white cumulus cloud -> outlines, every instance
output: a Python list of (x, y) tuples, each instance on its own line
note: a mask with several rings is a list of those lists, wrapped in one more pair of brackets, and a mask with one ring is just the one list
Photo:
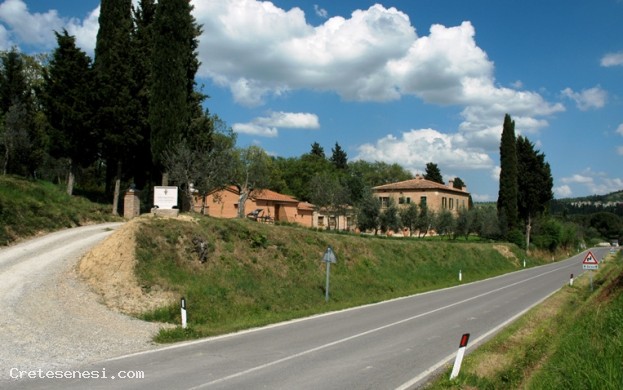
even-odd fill
[(423, 171), (427, 162), (433, 161), (447, 169), (478, 169), (489, 168), (493, 166), (493, 161), (486, 153), (465, 148), (465, 142), (461, 135), (452, 135), (441, 133), (433, 129), (419, 129), (402, 133), (400, 137), (389, 135), (378, 140), (373, 144), (368, 143), (358, 147), (358, 154), (354, 160), (361, 159), (371, 161), (383, 161), (391, 163), (397, 163), (413, 171)]
[(599, 86), (596, 87), (585, 89), (580, 92), (576, 92), (569, 88), (564, 89), (561, 93), (564, 97), (574, 100), (579, 110), (585, 111), (592, 109), (597, 109), (605, 107), (608, 93)]
[(317, 114), (305, 113), (275, 112), (269, 116), (256, 118), (248, 123), (235, 123), (232, 127), (235, 132), (266, 137), (276, 137), (278, 134), (278, 128), (293, 129), (318, 129), (320, 125)]
[(623, 65), (623, 50), (622, 52), (610, 53), (608, 53), (602, 57), (601, 62), (601, 66), (606, 67), (619, 66)]
[(196, 18), (205, 31), (200, 38), (199, 54), (202, 64), (200, 75), (211, 78), (216, 84), (228, 88), (237, 102), (249, 106), (263, 105), (271, 96), (277, 96), (299, 89), (304, 89), (337, 94), (345, 100), (380, 102), (398, 100), (405, 96), (415, 96), (428, 103), (463, 107), (461, 114), (463, 121), (458, 130), (464, 142), (475, 148), (492, 151), (498, 148), (501, 123), (505, 113), (510, 113), (516, 121), (518, 132), (534, 133), (547, 126), (547, 117), (564, 109), (563, 104), (547, 102), (538, 92), (522, 90), (496, 85), (494, 74), (494, 64), (476, 43), (476, 30), (469, 21), (449, 27), (438, 24), (431, 26), (427, 35), (419, 36), (408, 15), (398, 9), (377, 4), (367, 9), (355, 10), (347, 17), (337, 16), (329, 18), (320, 25), (313, 26), (307, 22), (305, 14), (300, 8), (282, 9), (272, 3), (253, 0), (208, 0), (194, 2)]
[(553, 190), (556, 198), (565, 198), (570, 197), (573, 193), (571, 187), (568, 185), (560, 185), (562, 186), (555, 187)]
[(44, 13), (31, 13), (23, 0), (5, 0), (0, 6), (0, 21), (3, 25), (0, 34), (0, 45), (15, 44), (31, 46), (45, 50), (50, 50), (56, 46), (56, 38), (53, 31), (61, 32), (64, 28), (72, 35), (76, 36), (78, 46), (89, 53), (93, 53), (98, 26), (99, 6), (86, 17), (84, 21), (76, 18), (61, 17), (56, 9), (52, 9)]
[(578, 192), (587, 192), (593, 194), (604, 194), (619, 191), (623, 188), (623, 179), (619, 178), (612, 178), (603, 172), (594, 172), (591, 168), (587, 168), (579, 173), (561, 179), (560, 181), (564, 184), (570, 186), (579, 186), (584, 188), (586, 190)]

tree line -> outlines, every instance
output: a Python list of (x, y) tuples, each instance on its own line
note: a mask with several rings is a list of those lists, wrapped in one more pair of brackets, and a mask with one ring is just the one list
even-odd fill
[[(488, 207), (486, 219), (470, 209), (452, 221), (445, 215), (433, 215), (417, 205), (397, 211), (392, 207), (378, 210), (370, 187), (413, 178), (413, 174), (397, 164), (350, 160), (337, 141), (328, 156), (318, 143), (312, 144), (309, 152), (297, 157), (273, 157), (257, 146), (237, 149), (235, 132), (217, 115), (203, 109), (207, 96), (198, 87), (195, 78), (199, 65), (197, 50), (201, 28), (191, 14), (192, 6), (187, 0), (141, 0), (134, 7), (131, 0), (102, 0), (94, 59), (76, 46), (76, 38), (64, 30), (55, 32), (57, 46), (52, 52), (30, 56), (13, 49), (0, 53), (0, 163), (2, 173), (66, 183), (68, 194), (78, 191), (113, 200), (112, 211), (117, 214), (120, 191), (131, 186), (142, 190), (142, 204), (147, 208), (151, 203), (151, 186), (170, 182), (179, 186), (190, 204), (194, 201), (193, 193), (204, 195), (213, 190), (235, 184), (240, 191), (241, 205), (254, 189), (268, 188), (312, 203), (339, 215), (354, 209), (361, 224), (382, 231), (403, 228), (426, 232), (430, 228), (456, 236), (475, 232), (483, 236), (504, 238), (529, 247), (532, 234), (542, 227), (552, 195), (551, 172), (543, 154), (526, 138), (514, 135), (514, 121), (506, 114), (500, 147), (501, 167), (499, 195), (494, 217)], [(425, 178), (444, 184), (438, 165), (431, 162), (426, 165)], [(466, 185), (460, 178), (454, 178), (457, 189)]]

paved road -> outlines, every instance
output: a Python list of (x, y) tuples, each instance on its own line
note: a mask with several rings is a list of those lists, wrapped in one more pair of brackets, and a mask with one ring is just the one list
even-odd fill
[[(462, 334), (471, 333), (469, 349), (568, 283), (570, 274), (580, 275), (585, 252), (562, 262), (524, 270), (484, 281), (381, 303), (244, 332), (166, 347), (158, 350), (126, 356), (81, 367), (91, 376), (106, 377), (97, 379), (50, 379), (20, 380), (14, 383), (19, 389), (156, 389), (399, 389), (414, 388), (422, 384), (431, 373), (452, 360)], [(593, 253), (599, 260), (607, 253), (607, 249), (594, 249)], [(77, 373), (43, 372), (30, 375), (73, 375)], [(135, 376), (140, 379), (119, 378)]]

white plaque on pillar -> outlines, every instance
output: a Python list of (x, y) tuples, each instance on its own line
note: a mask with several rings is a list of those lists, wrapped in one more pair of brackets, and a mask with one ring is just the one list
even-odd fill
[(155, 186), (154, 189), (154, 205), (160, 209), (172, 209), (178, 206), (178, 188), (175, 186)]

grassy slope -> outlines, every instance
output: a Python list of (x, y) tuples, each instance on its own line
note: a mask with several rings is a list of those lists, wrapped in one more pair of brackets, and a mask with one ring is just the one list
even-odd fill
[[(519, 260), (525, 254), (514, 246), (507, 246), (515, 252), (513, 257), (504, 257), (497, 248), (499, 244), (460, 241), (369, 237), (313, 231), (299, 227), (266, 225), (246, 220), (222, 220), (204, 217), (195, 222), (156, 219), (143, 222), (137, 241), (138, 275), (145, 288), (164, 288), (187, 298), (188, 316), (191, 329), (183, 333), (180, 329), (165, 331), (159, 336), (161, 341), (217, 334), (331, 310), (335, 310), (458, 284), (458, 274), (461, 269), (464, 283), (516, 270), (523, 266)], [(327, 246), (332, 246), (339, 260), (331, 267), (330, 302), (324, 301), (326, 269), (321, 260)], [(180, 315), (178, 305), (147, 314), (145, 318), (180, 324)], [(204, 240), (209, 244), (209, 255), (205, 264), (199, 261), (192, 242), (195, 237)], [(529, 260), (530, 265), (537, 264), (536, 260)]]
[(113, 219), (110, 212), (110, 206), (93, 203), (83, 198), (69, 196), (55, 185), (48, 182), (27, 180), (11, 176), (0, 176), (0, 245), (7, 245), (18, 239), (35, 235), (44, 232), (49, 232), (65, 228), (83, 225), (88, 223), (109, 221)]

